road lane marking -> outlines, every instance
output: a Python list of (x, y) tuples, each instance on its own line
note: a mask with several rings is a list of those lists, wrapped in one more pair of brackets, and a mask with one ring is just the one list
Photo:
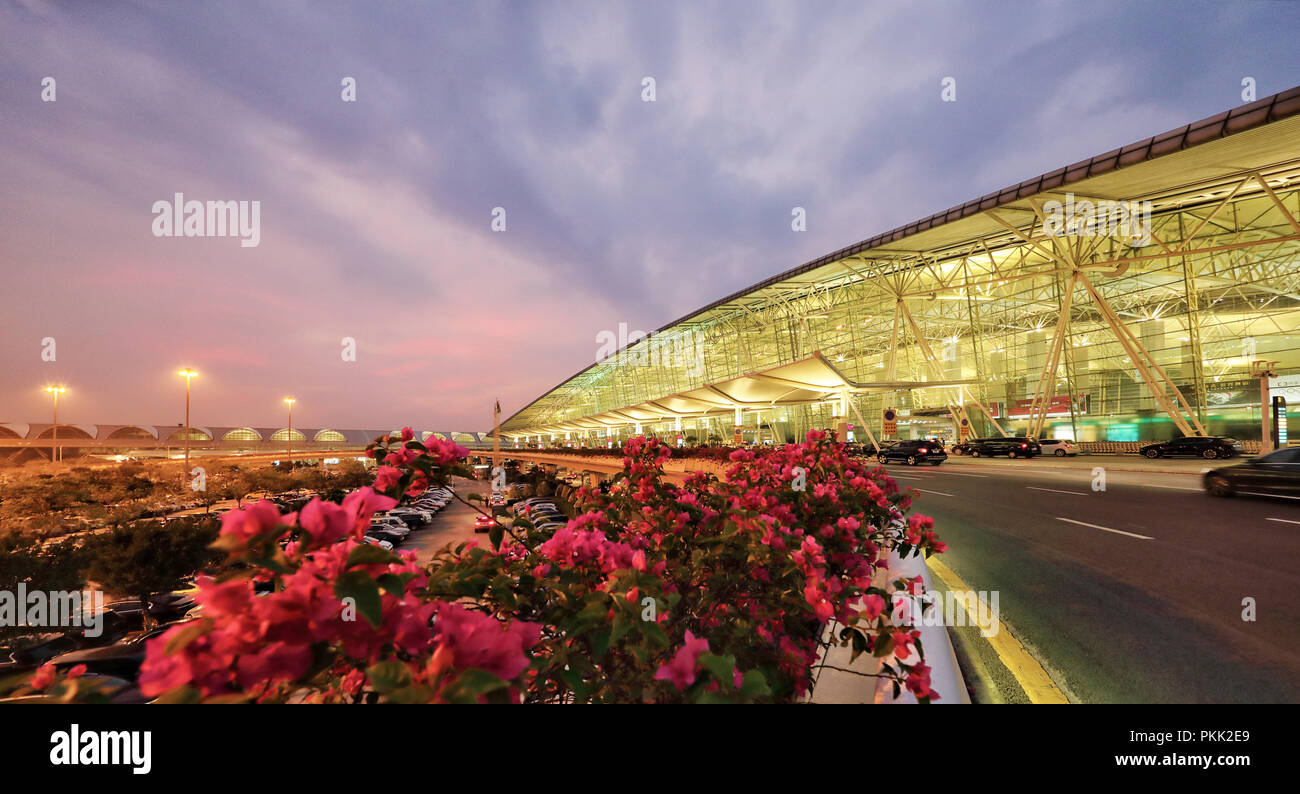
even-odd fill
[(1121, 485), (1128, 485), (1132, 487), (1150, 487), (1170, 489), (1190, 491), (1200, 491), (1204, 489), (1199, 488), (1180, 486), (1162, 485), (1141, 483), (1143, 484), (1131, 483), (1114, 483)]
[(1293, 524), (1300, 524), (1300, 521), (1270, 517), (1265, 520)]
[[(1000, 623), (998, 632), (991, 637), (985, 637), (1003, 664), (1012, 674), (1033, 704), (1067, 704), (1069, 700), (1038, 662), (1011, 633), (1004, 623)], [(927, 559), (926, 563), (930, 570), (949, 590), (964, 593), (973, 592), (969, 586), (934, 555)], [(957, 599), (964, 604), (972, 624), (978, 627), (980, 616), (971, 611), (975, 606), (967, 599)]]
[(1084, 492), (1069, 491), (1031, 486), (1027, 486), (1027, 489), (1075, 495), (1088, 495)]
[(1074, 524), (1088, 527), (1104, 531), (1146, 540), (1154, 540), (1154, 538), (1147, 536), (1088, 523), (1062, 517), (1057, 517), (1058, 520)]
[(947, 493), (935, 491), (927, 489), (920, 488), (916, 488), (914, 489), (922, 492), (929, 493), (939, 495), (947, 497), (953, 497), (954, 495)]
[(952, 471), (950, 470), (946, 470), (946, 473), (957, 476), (963, 476), (979, 478), (988, 478), (989, 475), (976, 474), (972, 474)]

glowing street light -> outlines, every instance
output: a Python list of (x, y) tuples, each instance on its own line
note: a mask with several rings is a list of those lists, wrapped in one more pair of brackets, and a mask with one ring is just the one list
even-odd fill
[(292, 408), (297, 399), (291, 397), (287, 397), (282, 401), (288, 405), (288, 425), (286, 437), (287, 449), (287, 457), (290, 458), (288, 466), (292, 467), (291, 456), (292, 432)]
[(185, 447), (185, 465), (182, 480), (188, 477), (190, 472), (189, 462), (190, 440), (190, 381), (199, 374), (189, 367), (181, 369), (176, 373), (186, 379), (186, 399), (184, 439)]
[(53, 436), (52, 440), (53, 444), (51, 451), (51, 461), (54, 462), (57, 455), (58, 461), (62, 458), (57, 442), (57, 431), (58, 425), (57, 414), (57, 410), (59, 395), (67, 391), (66, 387), (59, 385), (44, 386), (45, 391), (53, 394)]

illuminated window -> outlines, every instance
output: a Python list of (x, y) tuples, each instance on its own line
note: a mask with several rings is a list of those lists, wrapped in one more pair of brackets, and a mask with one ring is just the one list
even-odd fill
[(262, 437), (257, 431), (246, 427), (232, 430), (226, 433), (223, 437), (223, 441), (232, 442), (261, 441)]

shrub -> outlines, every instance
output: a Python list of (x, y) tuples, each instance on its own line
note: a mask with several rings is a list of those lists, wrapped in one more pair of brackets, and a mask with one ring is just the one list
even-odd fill
[[(492, 530), (488, 549), (469, 543), (441, 551), (425, 570), (417, 567), (413, 553), (396, 554), (359, 542), (372, 513), (471, 470), (460, 463), (467, 451), (437, 438), (421, 444), (407, 429), (400, 438), (382, 437), (368, 452), (380, 462), (374, 487), (351, 493), (340, 505), (314, 500), (296, 514), (283, 515), (266, 501), (225, 515), (217, 545), (249, 570), (199, 582), (203, 619), (175, 627), (149, 643), (140, 683), (145, 694), (166, 699), (359, 702), (722, 702), (791, 701), (808, 692), (817, 651), (830, 641), (880, 656), (896, 649), (904, 662), (882, 673), (926, 701), (935, 699), (913, 627), (893, 624), (884, 606), (887, 593), (872, 582), (878, 565), (892, 549), (903, 555), (944, 551), (926, 517), (904, 515), (911, 501), (881, 469), (869, 470), (817, 431), (802, 445), (733, 453), (725, 482), (699, 473), (677, 487), (659, 475), (670, 450), (655, 440), (633, 439), (625, 447), (624, 471), (605, 493), (576, 492), (578, 517), (554, 532), (539, 531), (523, 520)], [(254, 598), (253, 579), (275, 582), (274, 593)], [(835, 636), (824, 636), (832, 618), (841, 624)]]

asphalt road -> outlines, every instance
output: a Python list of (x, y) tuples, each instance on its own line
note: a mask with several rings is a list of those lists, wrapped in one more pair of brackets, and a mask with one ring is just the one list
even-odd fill
[[(1201, 493), (1199, 475), (1206, 461), (1158, 463), (1176, 474), (1123, 470), (1145, 465), (1140, 459), (1099, 456), (1069, 460), (1037, 459), (1029, 461), (952, 459), (939, 467), (886, 466), (901, 485), (917, 489), (914, 511), (934, 516), (937, 532), (951, 547), (941, 560), (974, 591), (998, 591), (1000, 618), (1074, 702), (1300, 702), (1300, 502), (1253, 497), (1214, 498)], [(1106, 468), (1106, 490), (1093, 491), (1094, 466)], [(1257, 620), (1243, 621), (1243, 598), (1255, 598)]]
[[(413, 530), (399, 549), (403, 551), (413, 550), (417, 551), (417, 561), (422, 565), (427, 564), (438, 550), (446, 546), (477, 538), (481, 547), (488, 547), (488, 533), (474, 533), (474, 523), (478, 512), (473, 508), (457, 500), (450, 503), (434, 517), (429, 525)], [(485, 481), (455, 477), (452, 484), (457, 495), (464, 499), (471, 493), (488, 493), (491, 485)], [(482, 502), (474, 502), (479, 508), (487, 509)]]

